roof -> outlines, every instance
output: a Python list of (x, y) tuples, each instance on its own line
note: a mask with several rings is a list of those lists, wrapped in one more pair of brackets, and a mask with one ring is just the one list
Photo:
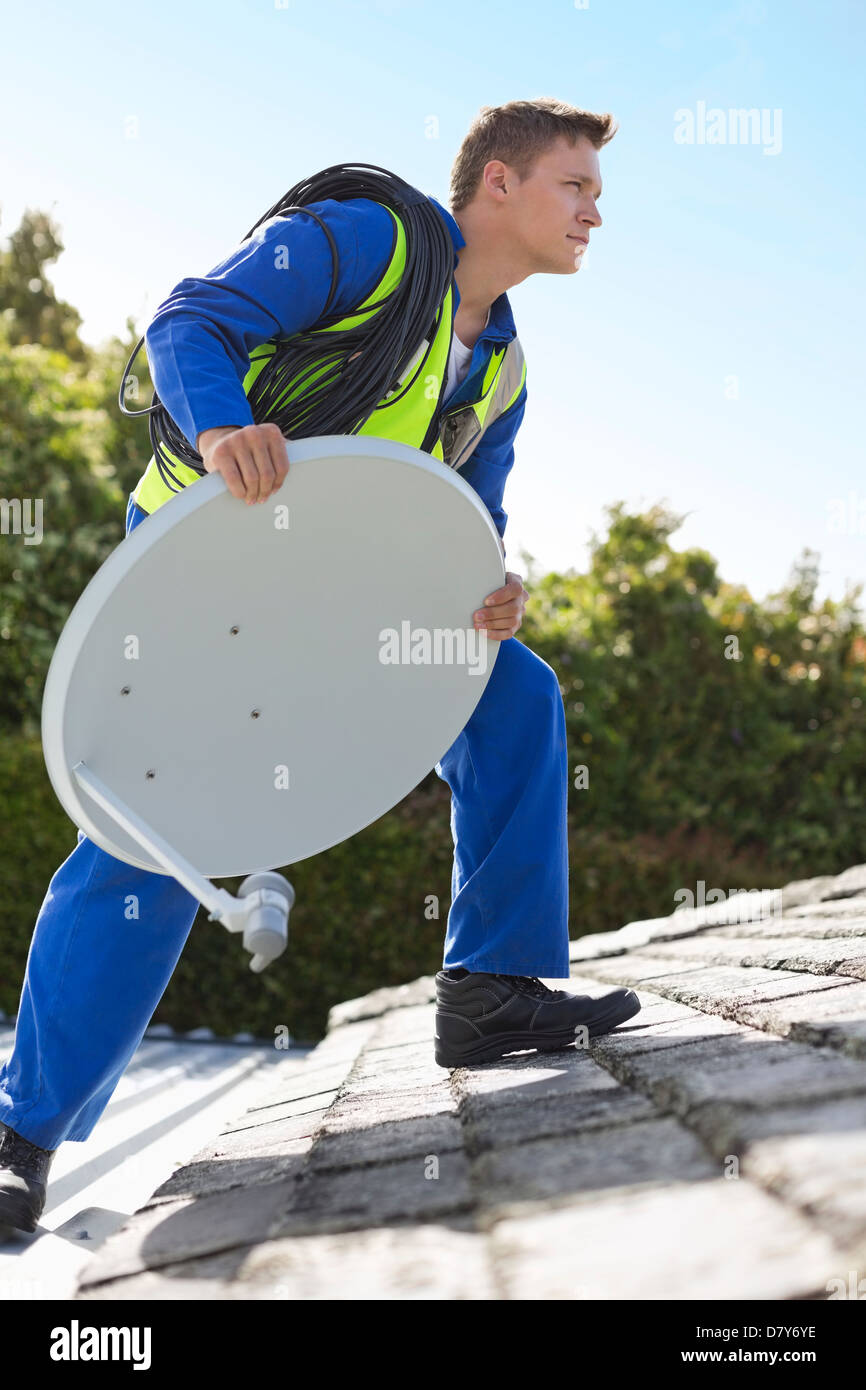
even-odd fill
[(579, 1051), (516, 1054), (497, 1063), (446, 1072), (433, 1061), (434, 981), (432, 975), (333, 1008), (325, 1040), (165, 1184), (95, 1255), (76, 1297), (80, 1299), (168, 1298), (515, 1299), (744, 1299), (821, 1299), (866, 1258), (866, 1187), (851, 1178), (866, 1166), (866, 864), (837, 875), (796, 882), (779, 891), (740, 896), (572, 942), (572, 990), (593, 993), (623, 983), (638, 989), (643, 1011), (625, 1025)]
[[(149, 1027), (113, 1092), (95, 1130), (86, 1142), (62, 1142), (53, 1160), (44, 1208), (35, 1233), (12, 1232), (0, 1224), (0, 1307), (6, 1299), (67, 1300), (75, 1294), (82, 1272), (89, 1266), (97, 1249), (177, 1168), (189, 1162), (204, 1143), (241, 1108), (254, 1105), (261, 1091), (271, 1089), (277, 1066), (285, 1079), (291, 1066), (300, 1066), (310, 1049), (298, 1044), (277, 1052), (273, 1040), (255, 1040), (244, 1034), (220, 1038), (202, 1027), (181, 1035), (164, 1023)], [(15, 1027), (0, 1014), (0, 1061), (7, 1062), (14, 1048)]]

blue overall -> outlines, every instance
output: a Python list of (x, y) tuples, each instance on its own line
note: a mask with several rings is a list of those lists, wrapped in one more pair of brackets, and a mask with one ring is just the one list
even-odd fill
[[(200, 904), (173, 877), (141, 870), (107, 854), (79, 830), (77, 845), (52, 877), (35, 926), (28, 957), (11, 1057), (0, 1069), (0, 1120), (37, 1145), (54, 1150), (63, 1140), (87, 1140), (135, 1052), (178, 962)], [(567, 753), (564, 708), (555, 671), (517, 638), (500, 641), (495, 665), (472, 717), (434, 769), (450, 789), (454, 858), (443, 967), (557, 978), (568, 977)], [(505, 515), (501, 508), (502, 486), (513, 457), (511, 442), (523, 411), (523, 399), (489, 429), (487, 451), (478, 450), (461, 473), (484, 499), (502, 535)], [(490, 313), (494, 338), (511, 316), (503, 294)], [(129, 497), (126, 534), (147, 516)], [(130, 921), (123, 911), (130, 894), (138, 897), (139, 917)], [(227, 421), (225, 415), (207, 424), (203, 415), (189, 424), (193, 432)], [(161, 400), (168, 401), (162, 385), (154, 380)]]

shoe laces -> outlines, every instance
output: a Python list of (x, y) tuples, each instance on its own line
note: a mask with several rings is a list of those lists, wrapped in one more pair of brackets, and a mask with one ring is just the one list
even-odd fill
[(540, 999), (554, 999), (558, 998), (558, 992), (552, 990), (543, 984), (541, 980), (537, 977), (518, 976), (502, 974), (497, 974), (497, 977), (519, 988), (524, 992)]
[(54, 1150), (48, 1150), (34, 1144), (7, 1126), (0, 1137), (0, 1166), (9, 1168), (19, 1164), (34, 1167), (39, 1170), (44, 1170), (46, 1163), (53, 1155)]

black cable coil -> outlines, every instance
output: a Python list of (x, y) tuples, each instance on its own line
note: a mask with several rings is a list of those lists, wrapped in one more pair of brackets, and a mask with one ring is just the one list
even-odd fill
[[(284, 437), (356, 433), (386, 394), (398, 386), (399, 380), (426, 338), (429, 346), (401, 390), (407, 390), (423, 369), (439, 324), (441, 308), (453, 271), (453, 244), (446, 225), (433, 204), (421, 192), (381, 166), (350, 163), (332, 166), (296, 184), (245, 234), (244, 242), (269, 218), (302, 212), (316, 219), (327, 237), (332, 253), (332, 279), (326, 304), (314, 327), (288, 336), (276, 335), (267, 341), (276, 345), (252, 385), (247, 397), (255, 423), (276, 422)], [(353, 327), (324, 334), (320, 332), (352, 313), (328, 314), (340, 273), (335, 239), (321, 217), (305, 205), (327, 199), (347, 200), (366, 197), (392, 208), (402, 219), (406, 235), (406, 261), (403, 276), (394, 291), (366, 307), (374, 313)], [(206, 473), (201, 456), (184, 436), (154, 391), (150, 408), (133, 411), (126, 408), (122, 397), (130, 369), (145, 340), (142, 336), (125, 367), (118, 394), (119, 409), (128, 416), (148, 415), (150, 440), (160, 476), (173, 492), (183, 490), (165, 448), (203, 477)], [(421, 447), (428, 450), (438, 434), (435, 413)], [(305, 387), (293, 400), (278, 404), (284, 391)], [(326, 368), (314, 381), (305, 382), (306, 374)]]

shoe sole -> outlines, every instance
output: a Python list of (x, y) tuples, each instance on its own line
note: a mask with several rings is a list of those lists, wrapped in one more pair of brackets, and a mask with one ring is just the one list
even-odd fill
[(34, 1232), (38, 1225), (38, 1219), (34, 1218), (31, 1211), (25, 1206), (15, 1203), (8, 1194), (1, 1194), (0, 1199), (0, 1238), (4, 1238), (11, 1234), (23, 1232), (28, 1233)]
[[(497, 1060), (509, 1052), (530, 1048), (542, 1053), (560, 1050), (575, 1044), (575, 1027), (561, 1034), (543, 1035), (525, 1032), (501, 1035), (493, 1039), (482, 1039), (459, 1048), (444, 1049), (437, 1035), (435, 1042), (434, 1053), (436, 1064), (448, 1068), (455, 1068), (468, 1064)], [(590, 1037), (610, 1031), (639, 1012), (641, 1005), (634, 990), (629, 990), (606, 1014), (596, 1018), (586, 1026)]]

